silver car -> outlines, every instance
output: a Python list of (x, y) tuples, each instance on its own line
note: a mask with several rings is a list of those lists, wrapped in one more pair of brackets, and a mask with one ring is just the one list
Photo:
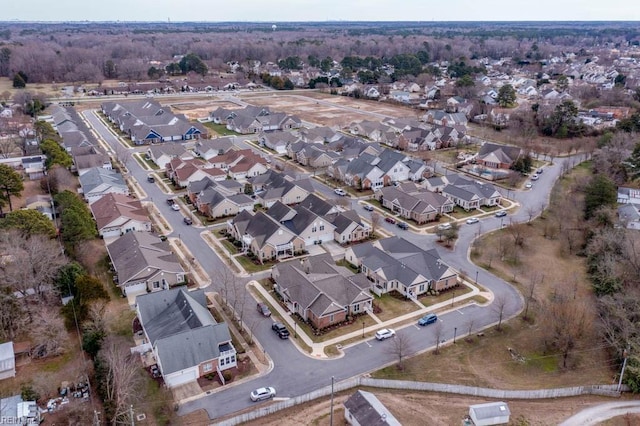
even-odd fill
[(275, 397), (276, 393), (275, 389), (272, 387), (263, 387), (257, 389), (252, 392), (251, 393), (250, 397), (252, 401), (256, 402), (257, 401), (269, 399), (273, 397)]

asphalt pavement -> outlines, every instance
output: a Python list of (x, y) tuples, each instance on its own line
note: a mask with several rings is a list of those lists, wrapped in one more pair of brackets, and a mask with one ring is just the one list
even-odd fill
[[(271, 372), (252, 381), (246, 382), (183, 404), (179, 408), (180, 415), (204, 408), (212, 419), (254, 406), (249, 397), (250, 391), (263, 386), (272, 386), (276, 388), (279, 398), (297, 396), (331, 384), (331, 377), (338, 381), (375, 370), (396, 360), (392, 350), (393, 341), (384, 341), (368, 340), (345, 349), (343, 358), (329, 360), (314, 359), (302, 353), (289, 341), (279, 339), (271, 329), (272, 320), (263, 317), (254, 309), (245, 309), (244, 318), (246, 323), (253, 324), (254, 334), (275, 364)], [(575, 160), (568, 158), (555, 159), (556, 164), (546, 167), (544, 172), (529, 191), (510, 191), (509, 195), (521, 205), (520, 209), (504, 218), (488, 217), (473, 225), (462, 224), (454, 250), (437, 249), (445, 262), (460, 271), (466, 271), (469, 276), (475, 278), (477, 271), (477, 282), (494, 293), (497, 297), (504, 296), (503, 322), (520, 313), (524, 302), (518, 291), (508, 283), (471, 263), (468, 256), (468, 249), (479, 233), (486, 233), (500, 228), (503, 223), (524, 222), (529, 219), (528, 211), (535, 208), (538, 213), (548, 202), (549, 194), (553, 184), (560, 174), (563, 162)], [(164, 193), (156, 184), (147, 182), (148, 170), (144, 169), (132, 158), (127, 165), (132, 175), (174, 230), (170, 236), (179, 238), (189, 249), (212, 279), (212, 283), (205, 291), (221, 291), (220, 285), (215, 278), (217, 270), (226, 266), (201, 237), (202, 227), (188, 226), (183, 223), (182, 212), (173, 211), (165, 201), (170, 195)], [(474, 332), (497, 323), (499, 314), (495, 303), (485, 307), (471, 304), (438, 316), (443, 328), (443, 340), (451, 341), (456, 331), (459, 338), (467, 332), (469, 320), (473, 318)], [(407, 335), (413, 353), (427, 350), (436, 346), (434, 326), (420, 327), (410, 325), (397, 330), (398, 335)], [(117, 138), (91, 110), (83, 111), (83, 117), (114, 151), (120, 144)], [(433, 249), (436, 236), (418, 234), (408, 231), (399, 231), (396, 226), (382, 222), (383, 227), (393, 233), (399, 232), (402, 237), (425, 249)], [(313, 183), (323, 194), (333, 197), (331, 189), (319, 183)], [(249, 278), (238, 280), (243, 289)]]

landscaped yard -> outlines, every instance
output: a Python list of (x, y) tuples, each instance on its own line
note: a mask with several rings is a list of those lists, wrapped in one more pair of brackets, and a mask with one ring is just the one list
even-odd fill
[(150, 160), (147, 160), (142, 153), (134, 153), (133, 155), (136, 159), (142, 166), (142, 167), (146, 169), (149, 168), (153, 170), (158, 170), (159, 166), (154, 162)]
[(453, 212), (452, 212), (448, 214), (457, 219), (461, 219), (473, 216), (480, 214), (480, 213), (477, 209), (473, 209), (469, 211), (467, 211), (462, 208), (458, 206), (455, 206)]
[(399, 299), (388, 294), (384, 294), (379, 297), (374, 297), (374, 303), (383, 311), (375, 315), (383, 321), (390, 320), (405, 314), (417, 311), (420, 308), (411, 300)]
[(418, 299), (424, 306), (431, 306), (441, 302), (447, 301), (452, 301), (453, 303), (457, 303), (457, 301), (463, 301), (459, 297), (471, 292), (473, 290), (465, 285), (461, 285), (453, 289), (442, 292), (437, 296), (433, 296), (427, 295), (419, 296)]
[(207, 122), (202, 124), (217, 134), (221, 136), (242, 136), (242, 135), (233, 131), (227, 129), (225, 125), (221, 124), (217, 124), (212, 122)]
[(247, 273), (252, 273), (264, 271), (272, 268), (277, 262), (267, 262), (263, 264), (257, 264), (251, 259), (244, 255), (239, 255), (234, 257)]

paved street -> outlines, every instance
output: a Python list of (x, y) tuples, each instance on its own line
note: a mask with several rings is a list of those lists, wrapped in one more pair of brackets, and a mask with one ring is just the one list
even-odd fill
[[(337, 381), (374, 370), (395, 360), (391, 350), (392, 342), (370, 340), (347, 348), (343, 357), (336, 360), (323, 360), (313, 359), (297, 350), (291, 342), (280, 340), (270, 329), (272, 320), (262, 317), (253, 309), (246, 309), (244, 316), (248, 324), (257, 324), (254, 333), (274, 362), (274, 370), (260, 378), (231, 387), (227, 389), (181, 405), (178, 413), (185, 414), (201, 408), (205, 408), (212, 419), (253, 406), (248, 396), (253, 389), (263, 386), (275, 386), (279, 397), (292, 397), (329, 385), (333, 375)], [(562, 163), (572, 159), (557, 159), (555, 165), (546, 168), (532, 189), (520, 192), (510, 191), (510, 195), (522, 205), (518, 211), (503, 218), (488, 217), (473, 225), (461, 224), (459, 237), (454, 250), (438, 249), (444, 261), (459, 270), (466, 271), (470, 277), (475, 278), (477, 270), (478, 283), (498, 295), (505, 295), (506, 301), (503, 316), (505, 320), (514, 316), (521, 310), (523, 305), (521, 296), (513, 287), (501, 279), (473, 265), (468, 259), (468, 248), (478, 233), (485, 233), (500, 228), (503, 223), (528, 221), (528, 211), (534, 207), (538, 214), (542, 206), (546, 205), (551, 187), (560, 174)], [(131, 173), (174, 230), (172, 237), (179, 237), (214, 281), (206, 290), (221, 291), (215, 279), (216, 271), (226, 266), (200, 236), (203, 228), (184, 225), (182, 212), (173, 211), (165, 201), (168, 196), (155, 184), (146, 181), (147, 172), (132, 158), (127, 165)], [(498, 322), (495, 306), (482, 307), (472, 304), (439, 316), (444, 328), (445, 340), (452, 340), (455, 327), (460, 338), (466, 331), (468, 318), (474, 318), (474, 331)], [(397, 331), (399, 335), (407, 335), (414, 352), (426, 350), (435, 346), (433, 327), (419, 327), (411, 325)], [(83, 116), (96, 132), (115, 150), (119, 143), (116, 137), (96, 116), (93, 111), (84, 111)], [(383, 227), (393, 233), (399, 232), (402, 237), (425, 249), (432, 249), (436, 237), (432, 235), (422, 235), (407, 231), (401, 231), (394, 225), (382, 222)], [(332, 190), (316, 182), (315, 185), (323, 194), (333, 198)], [(359, 205), (356, 210), (365, 217), (369, 215)]]

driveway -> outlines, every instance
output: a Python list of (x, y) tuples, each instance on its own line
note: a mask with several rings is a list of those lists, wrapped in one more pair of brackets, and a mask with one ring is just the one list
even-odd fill
[[(249, 400), (249, 393), (258, 387), (273, 386), (277, 389), (278, 397), (292, 397), (329, 385), (333, 376), (338, 381), (374, 370), (394, 362), (395, 358), (391, 351), (392, 341), (367, 340), (347, 348), (343, 357), (336, 360), (318, 360), (301, 353), (290, 341), (279, 339), (271, 330), (272, 319), (261, 317), (255, 309), (247, 309), (243, 317), (245, 323), (254, 325), (253, 331), (274, 363), (274, 368), (269, 374), (227, 389), (181, 405), (179, 411), (180, 415), (204, 408), (212, 419), (256, 406)], [(167, 196), (157, 185), (146, 182), (147, 172), (134, 159), (128, 163), (132, 175), (147, 193), (149, 202), (155, 200), (158, 209), (174, 230), (171, 236), (178, 238), (185, 244), (212, 278), (212, 284), (206, 291), (221, 291), (221, 286), (215, 271), (227, 267), (200, 237), (202, 229), (184, 225), (181, 215), (173, 211), (164, 201)], [(503, 321), (515, 316), (523, 307), (522, 297), (515, 288), (503, 280), (483, 270), (471, 263), (468, 257), (468, 248), (477, 235), (479, 227), (462, 226), (455, 249), (450, 251), (438, 249), (444, 261), (459, 270), (463, 270), (472, 275), (476, 270), (479, 283), (497, 294), (506, 296), (506, 303), (503, 312)], [(471, 304), (438, 316), (443, 325), (443, 340), (451, 340), (455, 332), (465, 330), (469, 318), (473, 318), (476, 331), (496, 323), (498, 319), (495, 309)], [(547, 167), (533, 189), (525, 194), (516, 193), (515, 198), (523, 206), (518, 213), (506, 217), (511, 221), (527, 221), (527, 208), (538, 209), (547, 204), (550, 189), (560, 173), (562, 163), (569, 159), (561, 159), (552, 167)], [(398, 335), (405, 335), (411, 343), (411, 354), (435, 347), (434, 327), (419, 327), (412, 324), (397, 330)], [(101, 122), (92, 111), (84, 111), (83, 116), (111, 147), (119, 146), (117, 139)], [(436, 237), (432, 235), (420, 235), (404, 231), (401, 235), (418, 246), (427, 249), (433, 249)], [(483, 233), (498, 229), (501, 225), (501, 219), (493, 217), (481, 219)], [(243, 288), (237, 293), (242, 297), (247, 297), (243, 286), (248, 279), (238, 279), (237, 285)], [(383, 222), (383, 226), (394, 234), (398, 231), (397, 227)], [(323, 185), (317, 185), (326, 196), (330, 189)]]

